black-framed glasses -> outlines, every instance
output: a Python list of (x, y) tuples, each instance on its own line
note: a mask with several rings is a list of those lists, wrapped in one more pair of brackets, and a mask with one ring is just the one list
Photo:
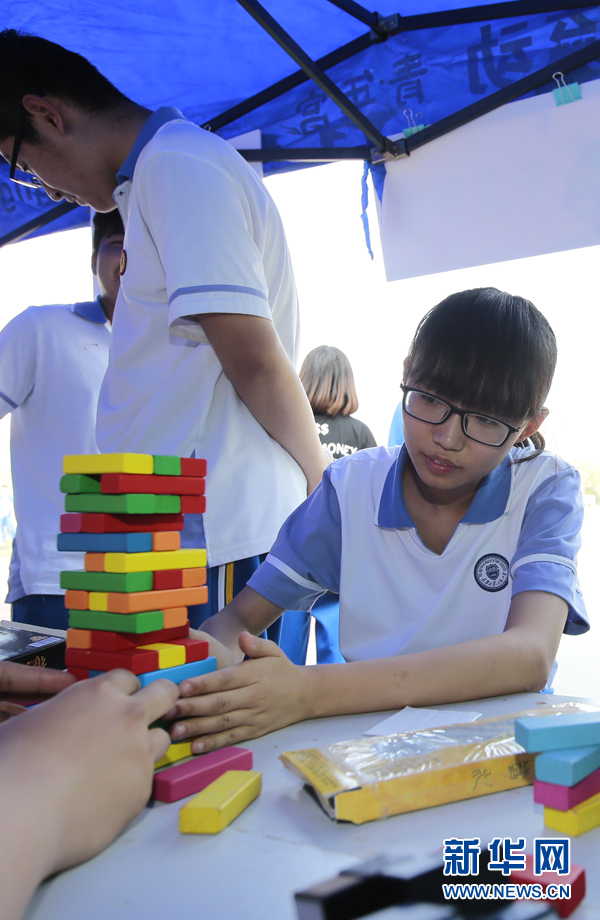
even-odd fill
[(465, 411), (427, 392), (402, 384), (404, 411), (410, 416), (418, 420), (439, 426), (453, 414), (460, 415), (463, 433), (471, 439), (487, 446), (501, 447), (511, 435), (521, 430), (523, 426), (519, 427), (512, 426), (506, 422), (471, 411)]
[(10, 180), (20, 185), (32, 188), (42, 188), (42, 181), (36, 176), (19, 169), (17, 166), (17, 161), (22, 138), (22, 125), (25, 114), (24, 110), (19, 121), (15, 134), (11, 159), (9, 176)]

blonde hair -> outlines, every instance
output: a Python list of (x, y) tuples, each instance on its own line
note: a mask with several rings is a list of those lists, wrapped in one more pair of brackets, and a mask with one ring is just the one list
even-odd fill
[(311, 351), (305, 358), (300, 371), (300, 377), (315, 415), (326, 414), (331, 416), (352, 414), (357, 411), (359, 405), (356, 393), (353, 374), (349, 360), (341, 350), (332, 346), (319, 346)]

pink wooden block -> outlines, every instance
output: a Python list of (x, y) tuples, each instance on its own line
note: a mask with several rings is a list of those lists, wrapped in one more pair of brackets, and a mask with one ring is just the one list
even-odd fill
[(154, 777), (153, 794), (154, 799), (164, 802), (173, 802), (199, 792), (229, 770), (251, 770), (253, 763), (252, 750), (236, 747), (230, 747), (201, 755), (190, 761), (158, 772)]
[(570, 787), (534, 780), (534, 801), (561, 811), (567, 811), (589, 798), (600, 792), (600, 767), (574, 786)]

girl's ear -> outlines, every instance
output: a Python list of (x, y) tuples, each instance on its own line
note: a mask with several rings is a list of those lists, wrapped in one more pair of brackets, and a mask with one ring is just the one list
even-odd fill
[(412, 363), (412, 358), (408, 356), (404, 359), (403, 366), (403, 383), (407, 382), (411, 367)]
[(537, 415), (531, 418), (523, 432), (519, 437), (519, 441), (524, 441), (537, 431), (545, 420), (549, 412), (548, 408), (543, 407)]

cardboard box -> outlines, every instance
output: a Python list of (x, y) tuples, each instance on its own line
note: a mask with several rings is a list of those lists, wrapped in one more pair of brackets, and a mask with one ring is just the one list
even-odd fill
[(64, 659), (66, 643), (63, 637), (46, 634), (42, 629), (39, 633), (33, 625), (30, 629), (16, 628), (8, 628), (0, 625), (0, 661), (7, 661), (34, 666), (58, 669), (65, 669)]

